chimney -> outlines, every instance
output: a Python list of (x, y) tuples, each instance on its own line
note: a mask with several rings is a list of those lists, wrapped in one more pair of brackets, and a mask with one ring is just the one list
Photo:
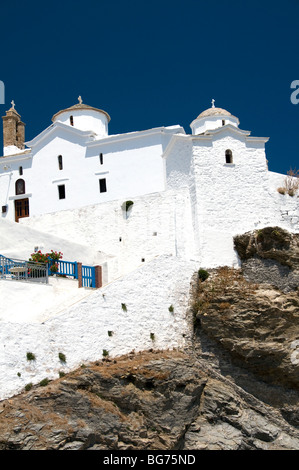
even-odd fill
[[(12, 147), (17, 147), (17, 149), (23, 150), (25, 147), (25, 124), (21, 121), (21, 117), (15, 109), (14, 101), (12, 101), (12, 107), (6, 112), (6, 116), (2, 116), (3, 122), (3, 148), (14, 146)], [(6, 153), (4, 149), (4, 151), (4, 156)]]

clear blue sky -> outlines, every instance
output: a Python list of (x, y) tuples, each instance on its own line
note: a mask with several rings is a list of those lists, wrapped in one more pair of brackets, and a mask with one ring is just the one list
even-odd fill
[(84, 103), (103, 109), (111, 115), (108, 133), (112, 134), (178, 124), (182, 125), (187, 133), (191, 132), (189, 125), (200, 112), (210, 107), (212, 97), (217, 107), (225, 108), (240, 119), (240, 129), (251, 131), (252, 135), (270, 137), (266, 147), (270, 170), (285, 173), (291, 168), (299, 168), (299, 106), (291, 103), (291, 82), (299, 78), (299, 0), (274, 1), (260, 0), (243, 1), (159, 0), (143, 1), (97, 0), (62, 0), (55, 2), (9, 0), (1, 3), (1, 59), (0, 78), (5, 84), (5, 105), (0, 105), (3, 117), (13, 98), (26, 126), (26, 140), (29, 140), (51, 124), (51, 118), (58, 111), (76, 103), (80, 94)]

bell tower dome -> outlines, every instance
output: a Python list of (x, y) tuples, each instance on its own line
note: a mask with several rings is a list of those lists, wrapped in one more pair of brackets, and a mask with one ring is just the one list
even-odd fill
[(239, 123), (239, 119), (226, 110), (221, 108), (217, 108), (214, 104), (215, 100), (212, 100), (212, 107), (202, 112), (190, 125), (193, 135), (203, 134), (207, 132), (229, 124), (238, 127)]

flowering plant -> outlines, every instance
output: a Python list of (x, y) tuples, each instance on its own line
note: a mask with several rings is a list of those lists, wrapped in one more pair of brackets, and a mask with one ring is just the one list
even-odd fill
[(53, 274), (54, 273), (58, 272), (58, 263), (55, 263), (50, 266), (50, 270)]
[(51, 253), (47, 253), (46, 256), (52, 260), (58, 260), (62, 258), (63, 254), (63, 253), (51, 250)]
[(46, 254), (42, 254), (42, 253), (40, 250), (36, 252), (31, 254), (31, 258), (28, 260), (31, 261), (41, 263), (48, 263), (48, 255)]

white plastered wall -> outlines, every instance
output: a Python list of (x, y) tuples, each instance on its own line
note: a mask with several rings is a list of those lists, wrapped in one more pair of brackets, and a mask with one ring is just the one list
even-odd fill
[[(22, 321), (1, 323), (0, 336), (0, 400), (22, 391), (27, 383), (37, 384), (45, 378), (52, 379), (58, 378), (60, 371), (68, 372), (87, 362), (101, 360), (104, 349), (109, 352), (109, 358), (135, 351), (136, 352), (152, 348), (160, 350), (165, 349), (180, 348), (188, 344), (192, 333), (192, 323), (188, 315), (190, 284), (196, 265), (171, 256), (162, 256), (108, 286), (94, 292), (87, 291), (88, 297), (42, 323), (34, 322), (27, 323), (25, 315)], [(35, 355), (35, 361), (28, 361), (26, 357), (28, 351)], [(64, 353), (67, 362), (61, 363), (58, 353)], [(126, 304), (126, 311), (122, 309), (122, 304)], [(172, 304), (174, 311), (168, 310)], [(109, 331), (113, 332), (111, 336), (107, 335)]]

